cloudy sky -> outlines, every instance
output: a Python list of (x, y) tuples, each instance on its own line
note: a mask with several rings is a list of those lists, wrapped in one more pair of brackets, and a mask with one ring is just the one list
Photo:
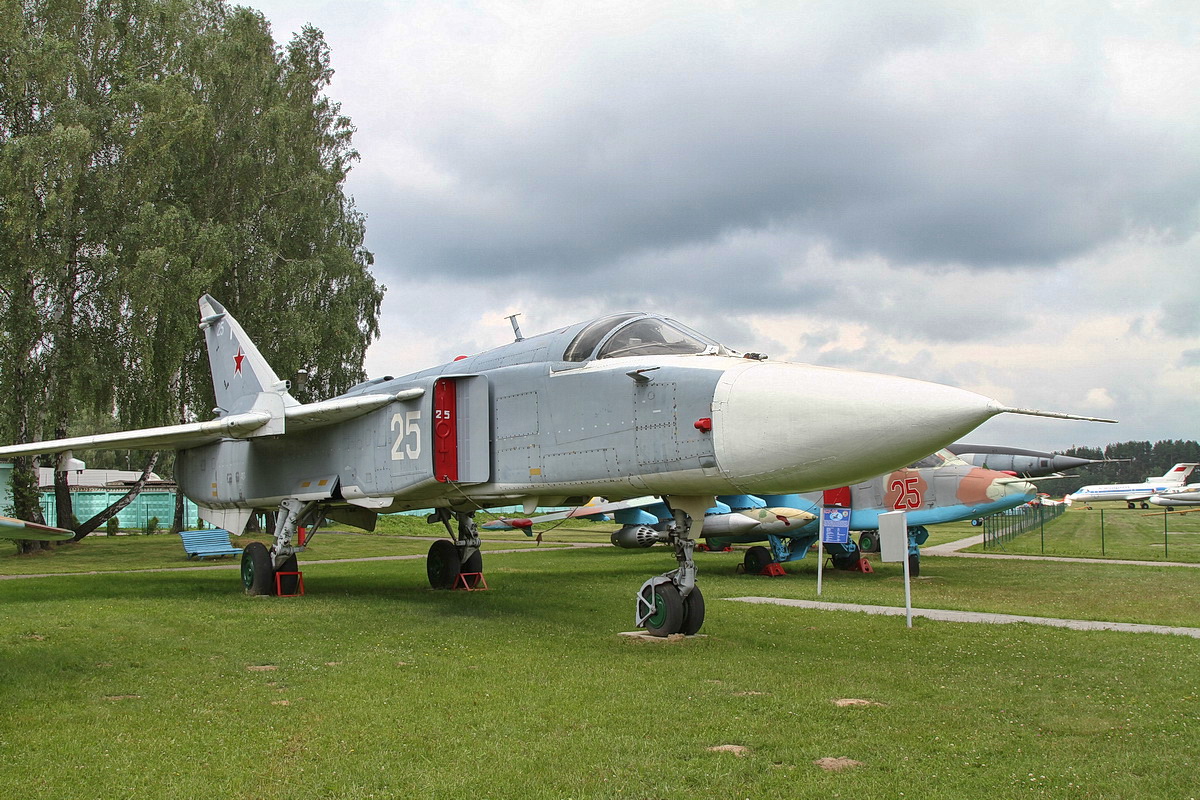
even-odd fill
[(619, 309), (665, 312), (737, 349), (767, 352), (772, 358), (898, 374), (960, 386), (1012, 405), (1120, 418), (1119, 426), (1002, 416), (985, 424), (970, 441), (1053, 449), (1133, 439), (1200, 438), (1200, 7), (1194, 1), (874, 2), (852, 0), (761, 2), (378, 0), (247, 0), (267, 16), (280, 42), (308, 22), (326, 33), (336, 72), (330, 92), (357, 127), (355, 143), (362, 156), (347, 187), (368, 217), (368, 241), (385, 294), (382, 337), (368, 353), (368, 373), (398, 375), (512, 340), (505, 315), (518, 312), (526, 335)]

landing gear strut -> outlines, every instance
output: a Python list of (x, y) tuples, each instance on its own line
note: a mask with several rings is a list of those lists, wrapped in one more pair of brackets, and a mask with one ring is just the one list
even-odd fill
[[(315, 500), (305, 503), (292, 497), (282, 500), (276, 516), (275, 541), (271, 548), (259, 542), (250, 543), (243, 551), (241, 563), (241, 577), (246, 593), (252, 595), (273, 595), (277, 594), (275, 577), (278, 572), (288, 573), (297, 571), (297, 554), (304, 550), (304, 546), (295, 546), (293, 541), (301, 521), (309, 518), (318, 504)], [(317, 514), (309, 534), (310, 539), (321, 523), (321, 515)]]
[(678, 565), (677, 569), (646, 581), (638, 592), (634, 624), (655, 636), (667, 636), (677, 633), (693, 635), (699, 631), (703, 623), (705, 611), (703, 595), (695, 583), (696, 567), (693, 557), (697, 537), (701, 532), (705, 511), (715, 505), (715, 497), (667, 497), (676, 522), (667, 533), (667, 543), (673, 547)]
[[(466, 588), (473, 588), (482, 572), (482, 555), (480, 551), (481, 542), (472, 512), (459, 512), (446, 509), (438, 509), (427, 519), (429, 523), (440, 522), (445, 526), (450, 539), (439, 539), (431, 545), (427, 559), (427, 574), (431, 587), (435, 589), (452, 589), (460, 580), (460, 575), (467, 576), (462, 579), (471, 583)], [(451, 521), (457, 522), (456, 529), (451, 527)]]

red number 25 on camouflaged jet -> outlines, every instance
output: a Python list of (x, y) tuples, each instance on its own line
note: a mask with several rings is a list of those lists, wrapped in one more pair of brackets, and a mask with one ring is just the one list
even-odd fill
[(528, 507), (579, 503), (596, 494), (614, 499), (660, 494), (675, 516), (670, 537), (678, 567), (645, 583), (637, 601), (637, 623), (660, 635), (697, 632), (705, 614), (692, 551), (715, 495), (801, 492), (851, 484), (912, 462), (950, 443), (994, 415), (1006, 412), (1073, 419), (1093, 418), (1009, 408), (976, 393), (912, 379), (766, 360), (757, 354), (741, 355), (669, 318), (632, 312), (583, 322), (409, 375), (368, 381), (333, 399), (303, 405), (294, 399), (232, 315), (211, 296), (198, 301), (214, 385), (217, 419), (205, 422), (1, 447), (1, 457), (99, 448), (175, 448), (179, 487), (200, 507), (202, 518), (238, 534), (254, 511), (277, 509), (275, 543), (269, 548), (255, 542), (243, 552), (243, 584), (251, 593), (272, 593), (274, 573), (304, 548), (295, 541), (298, 525), (315, 531), (327, 519), (371, 530), (377, 514), (432, 507), (452, 538), (433, 543), (427, 569), (433, 586), (450, 586), (460, 571), (480, 572), (479, 538), (472, 514), (477, 509), (523, 503)]

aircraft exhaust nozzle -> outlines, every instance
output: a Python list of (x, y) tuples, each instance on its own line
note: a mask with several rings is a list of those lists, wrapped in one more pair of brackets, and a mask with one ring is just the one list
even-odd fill
[(618, 547), (629, 549), (647, 548), (659, 542), (667, 541), (667, 533), (658, 531), (646, 525), (626, 525), (611, 534), (610, 540), (612, 544)]

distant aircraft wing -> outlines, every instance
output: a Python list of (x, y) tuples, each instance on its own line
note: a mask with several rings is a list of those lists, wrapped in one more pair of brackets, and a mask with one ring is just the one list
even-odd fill
[(582, 518), (610, 512), (652, 505), (662, 501), (658, 496), (644, 496), (626, 500), (586, 505), (529, 518), (500, 518), (479, 526), (489, 530), (506, 530), (516, 528), (528, 528), (534, 524), (572, 518)]
[(260, 428), (271, 420), (271, 414), (263, 411), (251, 411), (210, 421), (85, 436), (12, 445), (0, 447), (0, 457), (58, 453), (70, 450), (104, 449), (153, 449), (166, 448), (177, 449), (195, 446), (224, 438), (237, 438)]
[(0, 539), (11, 539), (60, 541), (73, 538), (74, 533), (69, 530), (34, 523), (12, 518), (0, 516)]

